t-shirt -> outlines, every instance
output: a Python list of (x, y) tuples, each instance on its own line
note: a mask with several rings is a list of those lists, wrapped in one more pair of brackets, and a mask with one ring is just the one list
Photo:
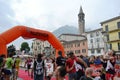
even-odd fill
[(66, 60), (64, 57), (60, 56), (61, 57), (57, 57), (56, 62), (57, 66), (65, 66)]
[(94, 79), (84, 76), (83, 76), (79, 79), (82, 80), (92, 80)]
[(6, 60), (6, 64), (5, 65), (7, 66), (4, 66), (8, 69), (12, 69), (13, 63), (13, 59), (11, 58), (7, 58)]
[(0, 68), (2, 66), (3, 62), (4, 59), (1, 57), (0, 58)]
[(21, 61), (20, 58), (16, 58), (15, 62), (15, 66), (18, 67), (19, 67), (20, 61)]
[(31, 65), (32, 61), (33, 60), (29, 59), (26, 61), (27, 65)]
[[(66, 62), (66, 67), (67, 65), (70, 69), (73, 65), (74, 63), (75, 65), (76, 59), (77, 58), (70, 59), (72, 58), (68, 58), (68, 60)], [(76, 72), (76, 68), (75, 67), (70, 71), (67, 73), (75, 73)]]
[(46, 70), (46, 74), (48, 77), (48, 75), (53, 73), (53, 63), (46, 62), (45, 64)]

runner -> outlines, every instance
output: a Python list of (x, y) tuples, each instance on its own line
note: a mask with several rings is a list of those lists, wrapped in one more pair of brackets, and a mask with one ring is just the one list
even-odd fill
[(82, 59), (75, 56), (73, 52), (70, 52), (69, 55), (70, 55), (67, 61), (66, 62), (66, 68), (69, 75), (69, 80), (78, 80), (77, 77), (78, 76), (80, 76), (76, 73), (76, 69), (75, 66), (76, 68), (76, 63), (80, 63), (84, 65), (85, 69), (87, 66), (87, 65)]
[(46, 68), (45, 75), (46, 73), (45, 77), (46, 75), (46, 80), (51, 80), (51, 78), (53, 74), (54, 69), (54, 65), (53, 60), (48, 57), (45, 59), (45, 70)]
[(36, 62), (35, 60), (34, 63), (31, 73), (31, 76), (32, 78), (34, 73), (34, 80), (44, 80), (44, 68), (45, 70), (44, 64), (44, 60), (42, 58), (42, 54), (38, 54)]
[(27, 70), (24, 71), (28, 71), (28, 76), (30, 76), (30, 71), (32, 63), (32, 60), (29, 56), (25, 63), (24, 67), (26, 67), (27, 64)]
[(19, 67), (21, 59), (20, 58), (18, 55), (17, 58), (16, 57), (15, 62), (16, 74), (17, 78), (18, 76), (19, 69), (20, 65)]
[(10, 54), (8, 58), (6, 60), (4, 72), (5, 74), (5, 80), (10, 80), (12, 76), (10, 75), (12, 75), (12, 71), (13, 63), (12, 54)]

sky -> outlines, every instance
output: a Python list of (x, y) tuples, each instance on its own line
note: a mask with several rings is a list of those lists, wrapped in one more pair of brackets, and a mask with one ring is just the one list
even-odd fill
[[(1, 33), (17, 25), (23, 25), (34, 28), (44, 30), (50, 31), (51, 32), (57, 29), (62, 26), (67, 25), (74, 26), (78, 28), (78, 15), (80, 8), (81, 5), (83, 10), (83, 11), (85, 14), (85, 25), (86, 29), (90, 29), (89, 28), (93, 30), (94, 29), (101, 28), (100, 22), (104, 21), (106, 20), (120, 15), (120, 0), (0, 0), (0, 33)], [(30, 40), (25, 40), (21, 37), (15, 40), (11, 43), (9, 44), (13, 44), (16, 45), (17, 48), (19, 48), (21, 44), (20, 43), (27, 41), (32, 41)]]

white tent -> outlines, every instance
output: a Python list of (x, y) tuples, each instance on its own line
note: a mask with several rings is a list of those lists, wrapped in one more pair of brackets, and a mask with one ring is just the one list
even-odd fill
[(16, 55), (12, 56), (15, 57), (19, 56), (20, 58), (25, 57), (34, 57), (30, 55), (25, 55), (27, 54), (23, 55)]

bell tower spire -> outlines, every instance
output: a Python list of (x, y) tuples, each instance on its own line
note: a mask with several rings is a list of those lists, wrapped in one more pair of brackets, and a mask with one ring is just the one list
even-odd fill
[(78, 16), (78, 20), (79, 30), (80, 34), (84, 33), (85, 31), (85, 18), (84, 20), (85, 16), (85, 15), (83, 11), (82, 6), (80, 6), (80, 10)]

